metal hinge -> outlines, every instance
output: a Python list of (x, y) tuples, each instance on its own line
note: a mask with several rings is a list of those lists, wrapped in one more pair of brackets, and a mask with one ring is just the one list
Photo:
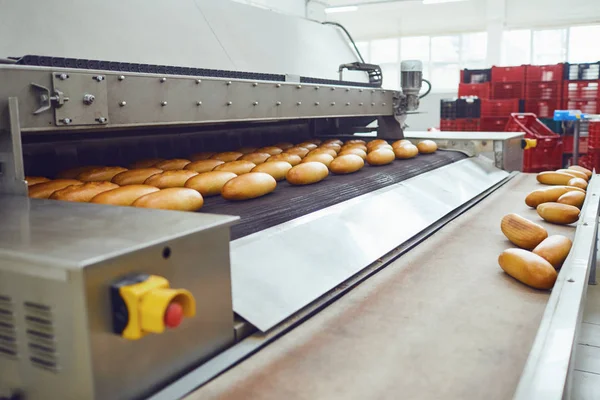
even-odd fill
[(52, 102), (56, 102), (55, 106), (58, 108), (62, 107), (68, 100), (69, 102), (69, 97), (66, 97), (64, 93), (59, 90), (54, 90), (51, 96), (50, 89), (43, 86), (35, 83), (31, 83), (31, 86), (37, 90), (41, 91), (39, 98), (40, 107), (33, 112), (33, 114), (39, 114), (48, 110), (52, 107)]

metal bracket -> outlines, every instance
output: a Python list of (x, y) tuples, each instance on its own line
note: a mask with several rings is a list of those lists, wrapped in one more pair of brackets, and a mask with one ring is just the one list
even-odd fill
[[(78, 126), (83, 125), (104, 125), (109, 123), (108, 106), (108, 86), (106, 76), (104, 75), (85, 73), (62, 73), (52, 72), (52, 78), (54, 93), (56, 98), (56, 106), (54, 110), (56, 123), (58, 125)], [(69, 99), (62, 93), (67, 93), (71, 99), (66, 105), (65, 102)]]
[(0, 130), (0, 193), (27, 196), (27, 186), (24, 180), (24, 172), (21, 141), (21, 131), (18, 107), (18, 99), (15, 97), (9, 97), (8, 102), (8, 114), (10, 130), (8, 131)]
[(50, 95), (50, 90), (44, 86), (31, 82), (30, 84), (33, 88), (42, 92), (39, 96), (40, 106), (38, 109), (33, 112), (33, 114), (39, 114), (48, 110), (52, 107), (52, 102), (56, 102), (56, 107), (59, 108), (63, 106), (65, 102), (69, 101), (69, 97), (66, 97), (62, 91), (56, 90), (54, 91), (54, 95)]

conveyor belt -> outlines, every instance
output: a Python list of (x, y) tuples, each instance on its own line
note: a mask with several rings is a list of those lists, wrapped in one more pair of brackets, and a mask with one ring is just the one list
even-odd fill
[(521, 174), (479, 204), (327, 308), (275, 342), (190, 395), (187, 400), (214, 398), (223, 399), (251, 398), (256, 399), (379, 399), (466, 400), (475, 399), (498, 400), (512, 398), (539, 326), (550, 292), (535, 290), (525, 286), (503, 273), (497, 263), (497, 257), (502, 250), (513, 246), (506, 240), (499, 228), (501, 217), (509, 212), (516, 212), (544, 226), (550, 234), (574, 235), (575, 227), (554, 225), (542, 221), (534, 210), (527, 207), (523, 200), (529, 191), (543, 186), (536, 183), (534, 175)]
[(376, 167), (366, 166), (357, 173), (346, 175), (332, 175), (320, 183), (306, 186), (293, 186), (284, 181), (279, 183), (275, 192), (264, 197), (242, 202), (236, 202), (228, 201), (220, 197), (207, 198), (202, 212), (241, 216), (241, 220), (231, 228), (231, 236), (233, 240), (342, 202), (367, 193), (405, 180), (420, 174), (466, 158), (462, 153), (450, 151), (439, 151), (429, 155), (422, 155), (410, 160), (397, 160), (389, 165)]

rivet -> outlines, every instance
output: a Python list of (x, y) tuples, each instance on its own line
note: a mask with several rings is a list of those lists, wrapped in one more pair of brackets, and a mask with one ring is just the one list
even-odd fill
[(348, 102), (344, 105), (349, 106), (350, 106), (350, 102)]
[(232, 101), (228, 101), (226, 104), (228, 105), (226, 106), (231, 106), (233, 104)]
[(357, 105), (362, 106), (363, 106), (363, 103), (361, 102)]
[(335, 91), (335, 88), (333, 87), (331, 87), (331, 91)]
[(359, 93), (360, 91), (362, 94), (363, 90), (364, 89), (359, 89)]
[(226, 84), (227, 86), (228, 84), (228, 86), (232, 84), (232, 82), (231, 81), (227, 81)]
[(58, 77), (60, 80), (64, 80), (68, 79), (69, 76), (65, 73), (62, 73), (58, 75)]
[(331, 106), (334, 106), (336, 103), (335, 102), (331, 102)]
[(96, 119), (99, 123), (106, 123), (107, 121), (108, 120), (104, 117), (100, 117)]
[(167, 106), (168, 102), (167, 104), (167, 101), (162, 101), (161, 104), (161, 106)]
[(253, 104), (255, 106), (256, 106), (260, 103), (258, 101), (254, 101)]
[(253, 85), (253, 87), (257, 87), (258, 85), (258, 83), (254, 82)]
[(123, 107), (126, 106), (127, 102), (126, 104), (126, 101), (121, 101), (120, 103), (119, 101), (119, 106)]
[(297, 85), (297, 89), (301, 89), (302, 87), (302, 85)]
[(382, 106), (386, 106), (386, 105), (385, 101), (383, 104), (382, 102)]
[(277, 101), (276, 104), (276, 106), (280, 106), (282, 103), (279, 101)]
[(372, 88), (371, 93), (375, 93), (375, 90), (373, 89)]
[(319, 90), (319, 86), (317, 86), (316, 85), (315, 90)]
[(164, 77), (163, 76), (160, 80), (161, 84), (162, 83), (166, 82), (167, 79)]
[(118, 78), (119, 81), (123, 81), (125, 78), (126, 77), (122, 75), (121, 74)]
[(196, 81), (196, 84), (199, 84), (203, 81), (200, 79), (196, 79), (195, 83)]
[(348, 88), (346, 88), (346, 92), (349, 92), (351, 90)]
[(104, 80), (104, 76), (100, 75), (96, 75), (98, 76), (94, 76), (93, 79), (99, 82), (103, 81)]
[(374, 101), (372, 104), (371, 102), (371, 106), (375, 106), (375, 105)]
[(281, 86), (281, 84), (279, 83), (275, 85), (277, 86), (275, 87), (280, 88)]
[(197, 106), (201, 106), (202, 105), (202, 101), (197, 101), (196, 104)]
[(318, 101), (314, 103), (316, 105), (314, 106), (319, 106), (320, 104)]
[(573, 278), (569, 278), (567, 281), (571, 283), (575, 282)]
[(297, 104), (299, 106), (303, 103), (300, 101), (298, 101)]
[(69, 124), (73, 121), (69, 118), (64, 118), (62, 121), (63, 123), (68, 125)]

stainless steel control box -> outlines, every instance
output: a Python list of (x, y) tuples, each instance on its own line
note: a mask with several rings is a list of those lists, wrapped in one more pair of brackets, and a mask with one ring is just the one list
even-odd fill
[[(0, 196), (0, 397), (21, 391), (28, 400), (45, 399), (130, 399), (145, 396), (233, 342), (234, 338), (229, 255), (229, 226), (236, 217), (29, 199), (18, 196)], [(113, 332), (113, 312), (110, 295), (111, 282), (132, 274), (156, 275), (166, 279), (171, 287), (189, 290), (196, 302), (196, 315), (183, 320), (180, 326), (158, 334), (150, 333), (138, 340), (128, 340)]]

